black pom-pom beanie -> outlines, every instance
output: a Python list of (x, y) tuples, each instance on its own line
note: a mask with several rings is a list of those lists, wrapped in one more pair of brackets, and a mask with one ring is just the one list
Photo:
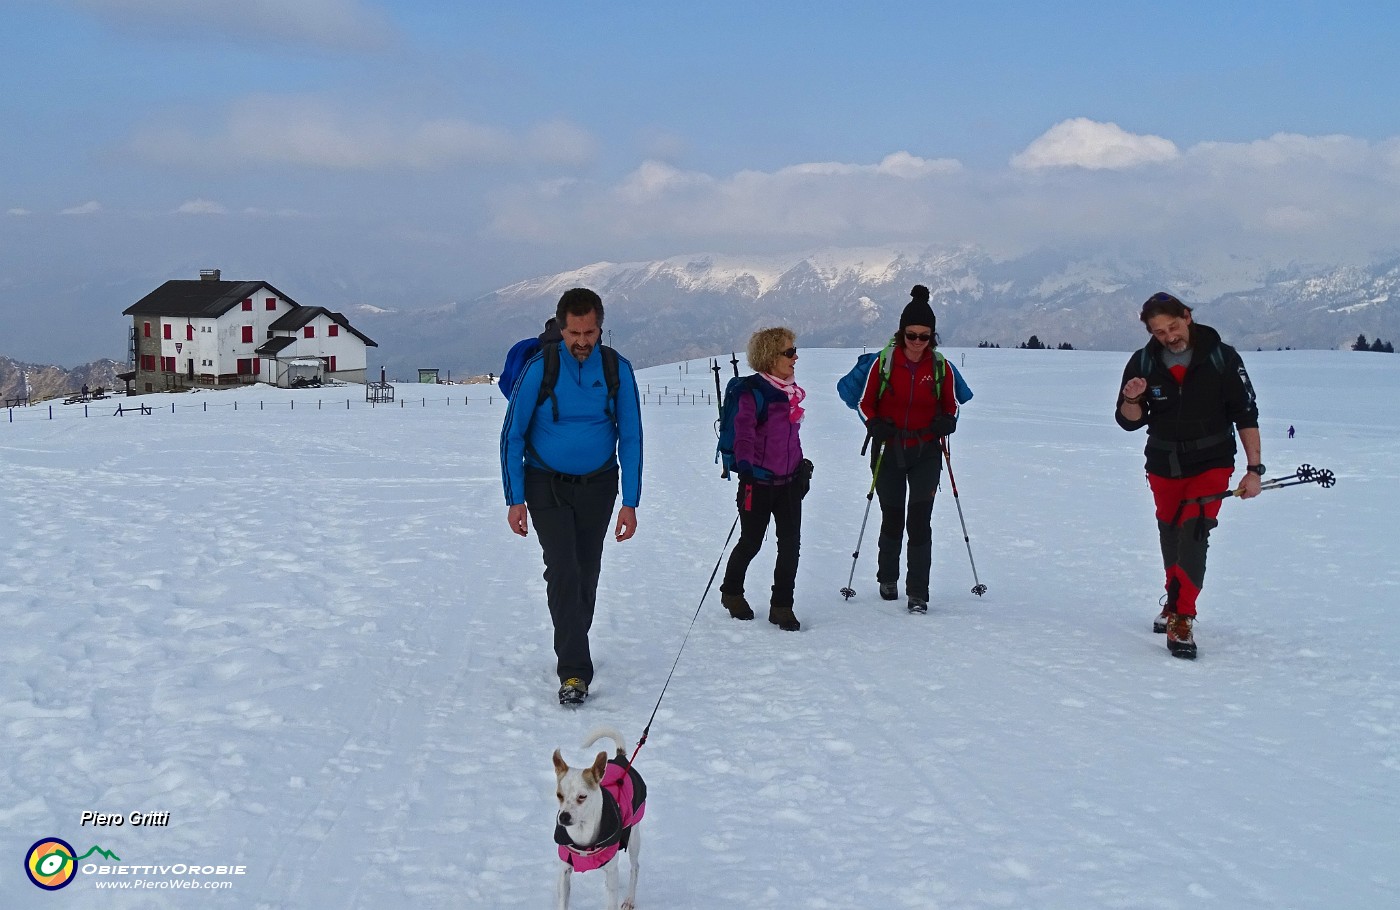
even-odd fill
[(936, 318), (929, 303), (930, 292), (926, 286), (916, 284), (911, 291), (911, 301), (904, 309), (900, 318), (899, 329), (901, 333), (908, 325), (927, 325), (931, 331), (936, 332)]

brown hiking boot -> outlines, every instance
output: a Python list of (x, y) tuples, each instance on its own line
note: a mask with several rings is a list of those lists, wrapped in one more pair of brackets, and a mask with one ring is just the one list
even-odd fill
[(1196, 646), (1193, 635), (1193, 623), (1194, 617), (1180, 614), (1172, 614), (1167, 623), (1167, 643), (1170, 653), (1174, 656), (1193, 660), (1196, 656)]
[(800, 631), (800, 625), (791, 606), (775, 606), (770, 606), (769, 621), (785, 631)]
[(740, 620), (753, 620), (755, 615), (743, 594), (734, 595), (721, 594), (721, 603), (729, 612), (733, 618)]

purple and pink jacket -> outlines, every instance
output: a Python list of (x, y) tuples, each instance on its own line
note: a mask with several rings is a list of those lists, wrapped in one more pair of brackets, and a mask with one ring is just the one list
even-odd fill
[(766, 417), (761, 423), (757, 419), (756, 403), (753, 394), (745, 394), (739, 400), (734, 420), (734, 456), (736, 465), (745, 461), (756, 470), (753, 477), (757, 483), (782, 483), (792, 478), (803, 458), (798, 425), (792, 421), (787, 395), (759, 375), (752, 386), (763, 396), (766, 406)]
[(578, 847), (569, 839), (567, 831), (562, 825), (556, 825), (555, 838), (560, 859), (570, 865), (575, 871), (584, 872), (602, 867), (612, 860), (620, 849), (627, 849), (631, 829), (645, 814), (646, 785), (640, 775), (623, 759), (608, 760), (601, 784), (604, 806), (597, 842), (591, 845)]

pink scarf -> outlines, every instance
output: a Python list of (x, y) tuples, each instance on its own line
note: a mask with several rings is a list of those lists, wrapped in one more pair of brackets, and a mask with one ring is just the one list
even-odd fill
[(795, 380), (782, 380), (766, 372), (760, 374), (773, 386), (787, 395), (789, 404), (790, 421), (795, 424), (801, 424), (806, 411), (801, 407), (801, 403), (805, 398), (806, 394), (804, 390), (796, 384)]

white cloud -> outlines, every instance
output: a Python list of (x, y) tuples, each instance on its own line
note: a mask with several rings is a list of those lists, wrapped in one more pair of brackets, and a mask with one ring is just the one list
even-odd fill
[(94, 200), (83, 204), (65, 209), (59, 212), (62, 215), (88, 215), (97, 213), (102, 211), (102, 205), (98, 202)]
[[(903, 241), (970, 243), (1009, 254), (1050, 246), (1128, 252), (1133, 255), (1272, 256), (1277, 260), (1347, 258), (1392, 245), (1400, 229), (1400, 139), (1371, 142), (1353, 137), (1280, 135), (1244, 143), (1202, 143), (1183, 150), (1164, 140), (1119, 143), (1120, 152), (1110, 154), (1108, 138), (1127, 136), (1115, 127), (1080, 132), (1101, 141), (1079, 143), (1076, 161), (1119, 162), (1120, 167), (1039, 166), (1027, 180), (1027, 163), (991, 171), (970, 169), (948, 159), (924, 159), (899, 151), (874, 164), (818, 162), (716, 175), (650, 159), (614, 182), (574, 179), (500, 189), (492, 198), (488, 237), (561, 248), (589, 244), (587, 255), (615, 259), (635, 257), (637, 248), (670, 252), (700, 248), (759, 251), (795, 248), (813, 243), (859, 246)], [(1126, 167), (1129, 160), (1143, 164), (1154, 160), (1170, 166)]]
[(221, 168), (264, 165), (289, 165), (332, 170), (367, 171), (400, 168), (430, 170), (464, 164), (531, 163), (574, 166), (587, 162), (595, 153), (593, 138), (576, 126), (559, 120), (539, 125), (524, 136), (500, 128), (452, 118), (414, 119), (400, 115), (347, 112), (319, 98), (254, 96), (235, 103), (212, 133), (197, 134), (185, 125), (151, 128), (138, 133), (127, 146), (134, 155), (154, 164)]
[(185, 202), (176, 209), (176, 214), (209, 215), (222, 215), (227, 214), (227, 208), (213, 201), (197, 198)]
[(65, 0), (70, 5), (89, 12), (101, 20), (120, 27), (150, 28), (194, 37), (204, 41), (230, 37), (259, 42), (308, 45), (356, 51), (384, 49), (396, 40), (396, 31), (383, 14), (360, 0), (182, 0)]
[(675, 132), (660, 130), (655, 130), (649, 132), (642, 137), (641, 144), (645, 157), (650, 160), (674, 161), (683, 157), (692, 145), (687, 138)]
[(887, 156), (877, 164), (869, 165), (828, 162), (800, 164), (781, 169), (777, 174), (787, 176), (807, 176), (880, 175), (912, 180), (928, 176), (954, 173), (961, 169), (961, 163), (953, 159), (926, 159), (915, 156), (904, 150)]
[(7, 214), (14, 216), (27, 216), (33, 213), (29, 210), (18, 207), (8, 209)]
[(835, 236), (856, 236), (863, 232), (914, 229), (927, 220), (921, 188), (962, 172), (961, 163), (948, 159), (923, 159), (902, 151), (889, 155), (874, 165), (833, 162), (800, 163), (770, 172), (747, 170), (722, 178), (649, 159), (612, 186), (585, 181), (543, 182), (530, 189), (500, 193), (490, 231), (504, 238), (552, 242), (587, 232), (592, 236), (643, 237), (664, 235), (815, 238), (828, 240)]
[(1028, 170), (1075, 167), (1096, 170), (1108, 169), (1115, 170), (1173, 161), (1181, 155), (1178, 148), (1169, 140), (1157, 136), (1131, 134), (1113, 123), (1103, 123), (1084, 118), (1076, 118), (1058, 123), (1009, 160), (1013, 168)]
[(1265, 139), (1239, 143), (1203, 142), (1191, 147), (1186, 154), (1213, 167), (1224, 167), (1254, 170), (1311, 164), (1337, 170), (1369, 169), (1396, 149), (1395, 143), (1374, 147), (1365, 140), (1339, 135), (1312, 137), (1295, 134), (1280, 133)]

